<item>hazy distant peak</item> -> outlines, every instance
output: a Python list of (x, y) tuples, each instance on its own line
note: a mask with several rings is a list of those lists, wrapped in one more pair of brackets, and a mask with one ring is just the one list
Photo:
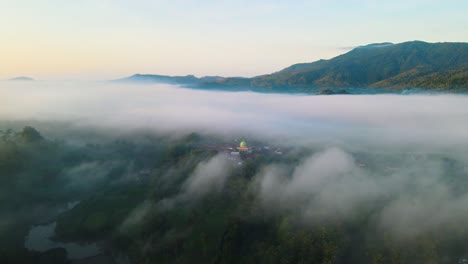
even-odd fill
[(11, 81), (34, 81), (34, 79), (30, 77), (20, 76), (18, 77), (17, 77), (9, 79)]

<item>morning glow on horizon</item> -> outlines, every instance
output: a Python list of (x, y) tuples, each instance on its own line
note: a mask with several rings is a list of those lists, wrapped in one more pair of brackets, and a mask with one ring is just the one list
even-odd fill
[(119, 78), (136, 73), (148, 73), (174, 75), (194, 75), (252, 76), (274, 72), (295, 63), (327, 59), (345, 52), (355, 46), (379, 42), (401, 42), (415, 40), (431, 42), (468, 42), (468, 30), (467, 1), (451, 0), (380, 1), (362, 0), (338, 1), (267, 1), (263, 0), (243, 1), (180, 1), (127, 1), (123, 0), (83, 1), (30, 1), (24, 0), (12, 1), (0, 0), (0, 30), (2, 45), (0, 52), (0, 80), (20, 76), (30, 76), (37, 79), (73, 79), (96, 80)]

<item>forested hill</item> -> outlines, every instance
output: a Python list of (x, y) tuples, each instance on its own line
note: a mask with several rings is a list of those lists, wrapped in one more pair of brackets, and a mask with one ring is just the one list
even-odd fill
[(420, 41), (414, 41), (397, 44), (387, 43), (372, 44), (358, 47), (344, 54), (328, 60), (320, 60), (315, 62), (296, 64), (274, 73), (250, 78), (239, 78), (207, 77), (197, 78), (193, 76), (162, 78), (157, 75), (136, 75), (122, 80), (150, 80), (154, 82), (174, 83), (206, 89), (245, 89), (266, 92), (317, 92), (324, 88), (364, 88), (360, 93), (372, 92), (385, 88), (386, 91), (398, 91), (408, 88), (419, 88), (442, 91), (468, 91), (468, 43), (428, 43)]
[(401, 88), (417, 87), (422, 88), (468, 88), (468, 43), (437, 43), (433, 44), (417, 41), (398, 44), (370, 45), (356, 48), (347, 53), (328, 60), (322, 60), (311, 63), (296, 64), (276, 73), (256, 77), (251, 80), (251, 87), (261, 87), (267, 89), (275, 89), (302, 90), (309, 87), (378, 87)]

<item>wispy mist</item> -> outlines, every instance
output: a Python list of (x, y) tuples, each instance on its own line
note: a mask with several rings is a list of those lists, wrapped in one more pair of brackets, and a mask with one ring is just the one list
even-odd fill
[[(349, 154), (340, 149), (328, 149), (305, 158), (291, 170), (282, 165), (268, 165), (257, 176), (256, 186), (262, 204), (267, 208), (273, 208), (277, 211), (289, 212), (293, 209), (298, 210), (301, 217), (305, 223), (315, 223), (322, 221), (341, 220), (351, 220), (365, 212), (372, 211), (374, 215), (373, 224), (384, 233), (389, 233), (401, 238), (410, 238), (430, 230), (442, 233), (447, 231), (452, 227), (460, 225), (462, 221), (468, 217), (468, 211), (465, 205), (468, 200), (468, 196), (463, 191), (457, 190), (454, 184), (455, 178), (467, 174), (453, 166), (449, 168), (440, 158), (421, 157), (412, 160), (409, 155), (402, 154), (401, 160), (396, 167), (389, 168), (383, 163), (376, 163), (380, 168), (374, 169), (363, 167)], [(465, 184), (467, 179), (457, 179), (458, 184)]]

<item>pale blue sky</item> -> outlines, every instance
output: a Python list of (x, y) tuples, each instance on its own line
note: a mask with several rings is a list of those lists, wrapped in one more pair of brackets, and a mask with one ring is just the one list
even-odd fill
[(250, 76), (276, 71), (295, 63), (313, 61), (323, 58), (327, 59), (342, 53), (349, 47), (377, 42), (400, 42), (412, 40), (422, 40), (430, 42), (468, 42), (468, 1), (464, 0), (416, 0), (374, 1), (370, 0), (288, 1), (275, 1), (257, 0), (245, 1), (173, 0), (169, 1), (81, 0), (29, 0), (0, 0), (0, 33), (2, 43), (0, 51), (0, 78), (26, 75), (41, 79), (104, 79), (121, 77), (135, 73), (153, 73), (175, 75), (193, 74), (197, 75)]

